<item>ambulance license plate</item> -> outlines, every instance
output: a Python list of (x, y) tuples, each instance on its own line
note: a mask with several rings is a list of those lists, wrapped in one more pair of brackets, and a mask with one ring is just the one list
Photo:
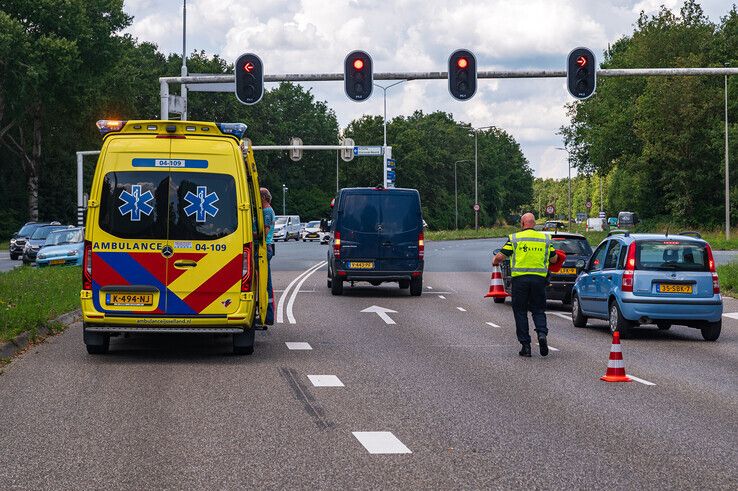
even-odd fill
[(373, 269), (374, 267), (374, 262), (372, 261), (350, 261), (348, 265), (349, 269)]
[(106, 296), (106, 304), (110, 306), (151, 306), (153, 303), (153, 294), (148, 293), (144, 294), (116, 293), (108, 293)]
[(559, 270), (558, 274), (565, 275), (576, 275), (577, 273), (576, 268), (563, 268), (563, 267)]
[(666, 283), (664, 284), (659, 284), (657, 290), (661, 293), (680, 293), (693, 294), (693, 285), (674, 284), (670, 284)]

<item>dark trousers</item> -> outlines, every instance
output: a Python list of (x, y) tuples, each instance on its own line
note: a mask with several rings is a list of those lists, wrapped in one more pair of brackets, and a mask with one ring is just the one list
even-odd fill
[(516, 326), (516, 332), (518, 340), (522, 344), (531, 344), (531, 338), (529, 332), (529, 328), (527, 312), (530, 310), (532, 314), (535, 330), (539, 336), (548, 334), (548, 331), (545, 312), (546, 304), (546, 278), (538, 275), (522, 275), (512, 278), (512, 305)]
[(267, 247), (268, 271), (268, 283), (267, 287), (268, 295), (268, 307), (265, 322), (266, 325), (273, 325), (274, 321), (274, 298), (272, 282), (271, 267), (271, 260), (274, 254), (274, 244), (268, 244)]

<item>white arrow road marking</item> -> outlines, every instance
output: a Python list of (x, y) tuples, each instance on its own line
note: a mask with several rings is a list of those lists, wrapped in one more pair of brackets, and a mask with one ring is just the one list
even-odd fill
[(393, 310), (380, 307), (375, 305), (365, 309), (360, 312), (365, 313), (375, 313), (387, 324), (396, 324), (394, 320), (389, 317), (388, 313), (396, 313), (398, 312)]
[(486, 324), (492, 327), (499, 328), (500, 328), (500, 326), (494, 323), (490, 322), (486, 322)]
[(627, 374), (628, 377), (635, 381), (643, 384), (649, 386), (655, 386), (656, 384), (646, 380), (642, 379), (641, 379), (630, 374)]
[[(284, 292), (281, 296), (277, 308), (276, 323), (284, 323), (284, 305), (285, 301), (289, 295), (290, 291), (294, 284), (298, 282), (303, 276), (311, 274), (327, 262), (323, 261), (313, 266), (299, 275), (285, 288)], [(291, 321), (294, 325), (294, 316)], [(288, 307), (289, 310), (289, 304)]]
[(293, 306), (301, 287), (306, 280), (314, 273), (328, 262), (323, 261), (304, 274), (304, 275), (300, 281), (295, 287), (291, 294), (290, 299), (287, 305), (287, 316), (290, 324), (295, 324), (296, 322), (293, 313)]

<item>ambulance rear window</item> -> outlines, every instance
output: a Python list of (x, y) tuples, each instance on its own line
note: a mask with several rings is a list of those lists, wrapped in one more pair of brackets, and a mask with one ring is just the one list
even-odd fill
[(99, 224), (102, 230), (120, 238), (147, 239), (167, 240), (167, 230), (168, 172), (111, 172), (104, 177), (101, 195)]
[(237, 200), (235, 179), (232, 175), (224, 174), (173, 172), (170, 178), (170, 227), (169, 238), (173, 240), (211, 240), (224, 237), (234, 232), (238, 227)]

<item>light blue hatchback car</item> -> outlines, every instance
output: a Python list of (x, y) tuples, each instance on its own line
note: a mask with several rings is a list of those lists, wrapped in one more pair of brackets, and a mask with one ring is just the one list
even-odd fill
[(632, 234), (621, 231), (611, 232), (597, 248), (574, 284), (572, 295), (572, 319), (575, 327), (585, 327), (589, 318), (608, 319), (611, 331), (618, 330), (622, 338), (631, 335), (634, 327), (643, 324), (655, 324), (660, 329), (665, 330), (676, 324), (700, 329), (704, 340), (717, 341), (721, 331), (723, 303), (711, 247), (695, 233), (685, 232), (679, 235), (647, 234)]
[(38, 253), (36, 259), (37, 266), (42, 267), (54, 265), (81, 265), (83, 256), (84, 244), (84, 227), (77, 227), (52, 231), (47, 238), (45, 243)]

